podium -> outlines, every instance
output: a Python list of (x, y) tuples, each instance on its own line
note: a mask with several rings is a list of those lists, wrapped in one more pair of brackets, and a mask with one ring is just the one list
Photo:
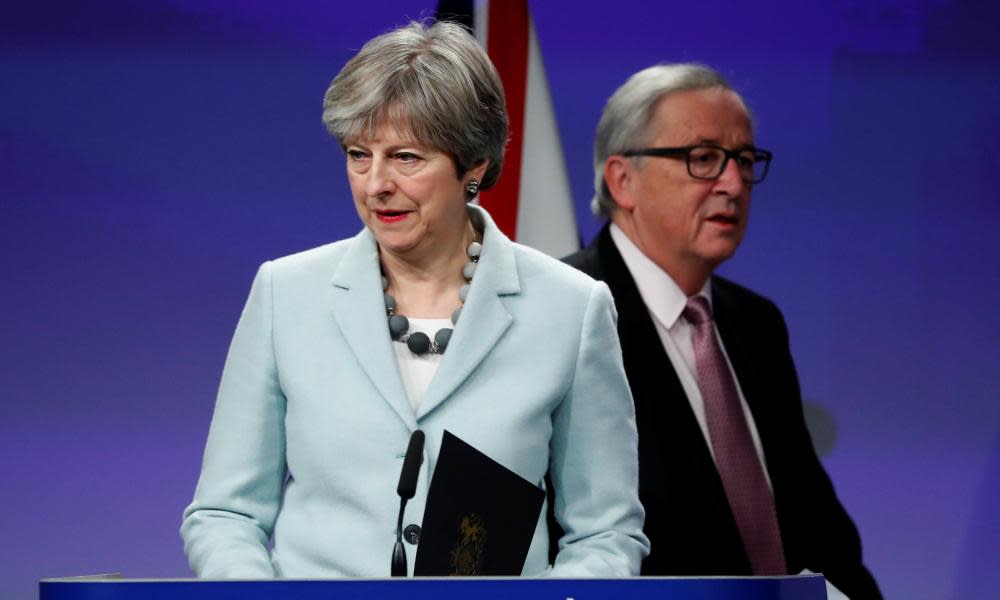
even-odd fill
[(499, 578), (417, 578), (399, 579), (255, 580), (129, 579), (100, 577), (45, 579), (40, 582), (40, 600), (262, 600), (266, 599), (325, 600), (442, 600), (474, 598), (480, 600), (639, 600), (667, 598), (674, 600), (826, 600), (825, 580), (819, 575), (779, 577), (727, 577), (693, 578), (643, 577), (616, 579)]

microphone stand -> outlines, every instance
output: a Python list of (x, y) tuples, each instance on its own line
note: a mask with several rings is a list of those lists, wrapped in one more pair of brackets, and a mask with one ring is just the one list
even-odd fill
[(397, 524), (396, 539), (392, 555), (391, 572), (391, 577), (407, 577), (407, 561), (405, 548), (403, 544), (402, 537), (404, 511), (407, 501), (415, 495), (416, 485), (422, 460), (422, 453), (424, 442), (424, 432), (416, 429), (411, 435), (401, 471), (400, 479), (397, 488), (397, 492), (400, 497), (400, 507)]
[(391, 577), (407, 577), (407, 560), (405, 548), (402, 539), (402, 527), (404, 510), (407, 500), (404, 496), (401, 500), (396, 535), (396, 540), (392, 554), (391, 573)]

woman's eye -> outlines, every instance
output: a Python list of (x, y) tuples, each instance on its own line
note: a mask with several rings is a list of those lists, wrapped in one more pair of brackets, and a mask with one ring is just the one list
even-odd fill
[(349, 159), (353, 161), (357, 161), (362, 160), (366, 157), (366, 153), (360, 150), (354, 149), (350, 149), (346, 152)]
[(395, 158), (400, 161), (404, 163), (412, 163), (420, 160), (420, 157), (412, 153), (406, 152), (400, 152), (395, 154)]

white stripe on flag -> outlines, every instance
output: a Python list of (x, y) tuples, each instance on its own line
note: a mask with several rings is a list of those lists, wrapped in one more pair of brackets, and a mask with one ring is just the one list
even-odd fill
[[(529, 14), (528, 67), (524, 116), (524, 136), (516, 230), (518, 241), (558, 258), (579, 250), (579, 237), (571, 191), (548, 82), (533, 19)], [(489, 0), (476, 0), (474, 13), (475, 35), (480, 44), (487, 48)]]
[(548, 83), (535, 29), (533, 18), (529, 17), (529, 39), (528, 72), (525, 108), (524, 138), (517, 223), (517, 241), (533, 247), (553, 256), (560, 257), (579, 250), (579, 238), (571, 192)]

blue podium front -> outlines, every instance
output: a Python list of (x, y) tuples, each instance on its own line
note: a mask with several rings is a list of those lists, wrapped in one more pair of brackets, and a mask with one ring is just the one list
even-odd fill
[(492, 578), (343, 579), (329, 580), (230, 580), (220, 581), (185, 579), (163, 580), (82, 578), (50, 579), (40, 581), (40, 600), (214, 600), (229, 599), (364, 600), (375, 598), (387, 600), (441, 600), (474, 598), (480, 600), (635, 600), (656, 598), (714, 600), (826, 600), (825, 581), (820, 575), (782, 577), (647, 578), (607, 579)]

